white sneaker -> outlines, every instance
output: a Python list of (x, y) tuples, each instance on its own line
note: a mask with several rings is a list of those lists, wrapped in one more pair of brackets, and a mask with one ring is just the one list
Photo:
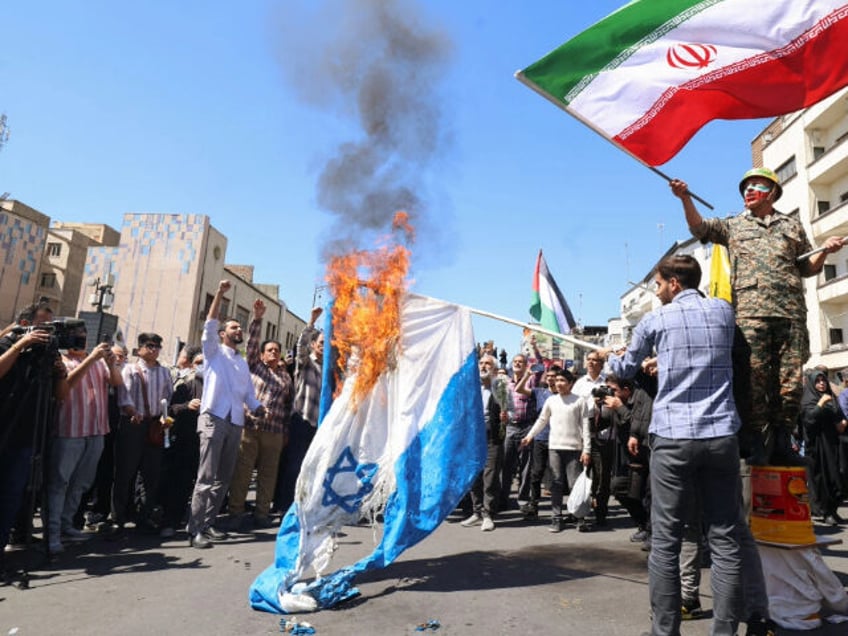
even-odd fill
[(459, 524), (464, 527), (471, 527), (480, 523), (483, 519), (481, 515), (477, 513), (473, 513), (473, 514)]
[(487, 516), (483, 518), (481, 530), (485, 532), (489, 531), (493, 531), (495, 529), (495, 525), (491, 517)]

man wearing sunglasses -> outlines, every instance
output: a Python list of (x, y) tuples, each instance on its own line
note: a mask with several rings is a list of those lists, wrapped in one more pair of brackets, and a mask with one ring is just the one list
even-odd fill
[(727, 246), (731, 264), (731, 284), (736, 317), (739, 355), (735, 361), (735, 393), (744, 431), (753, 434), (751, 463), (789, 464), (798, 462), (790, 443), (790, 432), (796, 423), (802, 390), (802, 366), (809, 357), (809, 336), (806, 325), (806, 308), (802, 278), (816, 275), (822, 270), (827, 255), (841, 249), (844, 241), (839, 237), (830, 237), (824, 242), (823, 251), (799, 260), (800, 256), (813, 249), (797, 215), (782, 214), (773, 207), (783, 193), (777, 173), (767, 168), (753, 168), (744, 174), (738, 186), (746, 209), (735, 217), (703, 219), (695, 207), (685, 182), (675, 179), (670, 182), (672, 193), (681, 199), (687, 223), (693, 236), (701, 240)]
[(155, 333), (144, 332), (138, 335), (137, 361), (122, 368), (122, 374), (125, 391), (121, 392), (120, 401), (122, 416), (115, 438), (115, 472), (112, 496), (112, 520), (116, 531), (122, 529), (127, 519), (127, 509), (133, 495), (136, 473), (141, 470), (145, 491), (145, 501), (141, 516), (136, 522), (136, 526), (152, 530), (155, 523), (152, 518), (157, 502), (156, 497), (161, 469), (162, 447), (150, 442), (149, 435), (152, 420), (158, 421), (161, 415), (161, 399), (170, 400), (173, 390), (169, 369), (158, 362), (162, 346), (162, 337)]

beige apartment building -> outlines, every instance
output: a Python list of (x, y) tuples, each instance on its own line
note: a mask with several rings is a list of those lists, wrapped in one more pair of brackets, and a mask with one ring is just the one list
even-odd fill
[(80, 296), (90, 293), (88, 281), (84, 280), (84, 270), (88, 247), (97, 246), (117, 247), (120, 235), (115, 229), (103, 224), (66, 223), (54, 221), (49, 230), (46, 244), (41, 261), (41, 267), (38, 279), (37, 296), (49, 298), (56, 316), (75, 316)]
[(37, 291), (41, 261), (47, 239), (50, 221), (48, 216), (16, 200), (1, 200), (0, 205), (0, 325), (4, 326), (14, 321), (20, 309), (33, 302), (38, 296)]
[[(97, 279), (110, 286), (114, 298), (109, 312), (118, 317), (119, 334), (132, 350), (140, 332), (154, 331), (164, 337), (162, 361), (171, 362), (182, 344), (199, 344), (206, 314), (220, 280), (229, 279), (234, 283), (222, 302), (221, 315), (238, 319), (246, 329), (255, 299), (262, 298), (267, 308), (262, 327), (262, 337), (280, 340), (288, 349), (306, 323), (286, 310), (285, 303), (279, 299), (279, 286), (254, 283), (252, 266), (226, 265), (227, 238), (211, 225), (209, 217), (198, 214), (125, 214), (118, 246), (89, 247), (84, 268), (84, 280)], [(78, 299), (77, 312), (92, 310), (88, 294), (82, 293)]]

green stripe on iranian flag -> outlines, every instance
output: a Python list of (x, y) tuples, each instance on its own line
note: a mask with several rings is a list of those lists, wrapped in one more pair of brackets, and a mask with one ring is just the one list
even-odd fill
[[(771, 116), (794, 111), (821, 99), (848, 83), (848, 3), (835, 0), (708, 0), (697, 2), (639, 0), (623, 7), (518, 74), (519, 79), (652, 166), (668, 160), (707, 121), (717, 118), (737, 119)], [(661, 135), (651, 127), (662, 125)]]

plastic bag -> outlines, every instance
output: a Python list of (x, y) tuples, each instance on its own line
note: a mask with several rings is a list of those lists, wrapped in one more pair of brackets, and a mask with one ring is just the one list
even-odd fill
[(591, 509), (591, 494), (592, 480), (589, 475), (588, 468), (584, 467), (583, 471), (576, 480), (567, 501), (567, 508), (568, 512), (578, 518), (583, 518), (587, 516)]

